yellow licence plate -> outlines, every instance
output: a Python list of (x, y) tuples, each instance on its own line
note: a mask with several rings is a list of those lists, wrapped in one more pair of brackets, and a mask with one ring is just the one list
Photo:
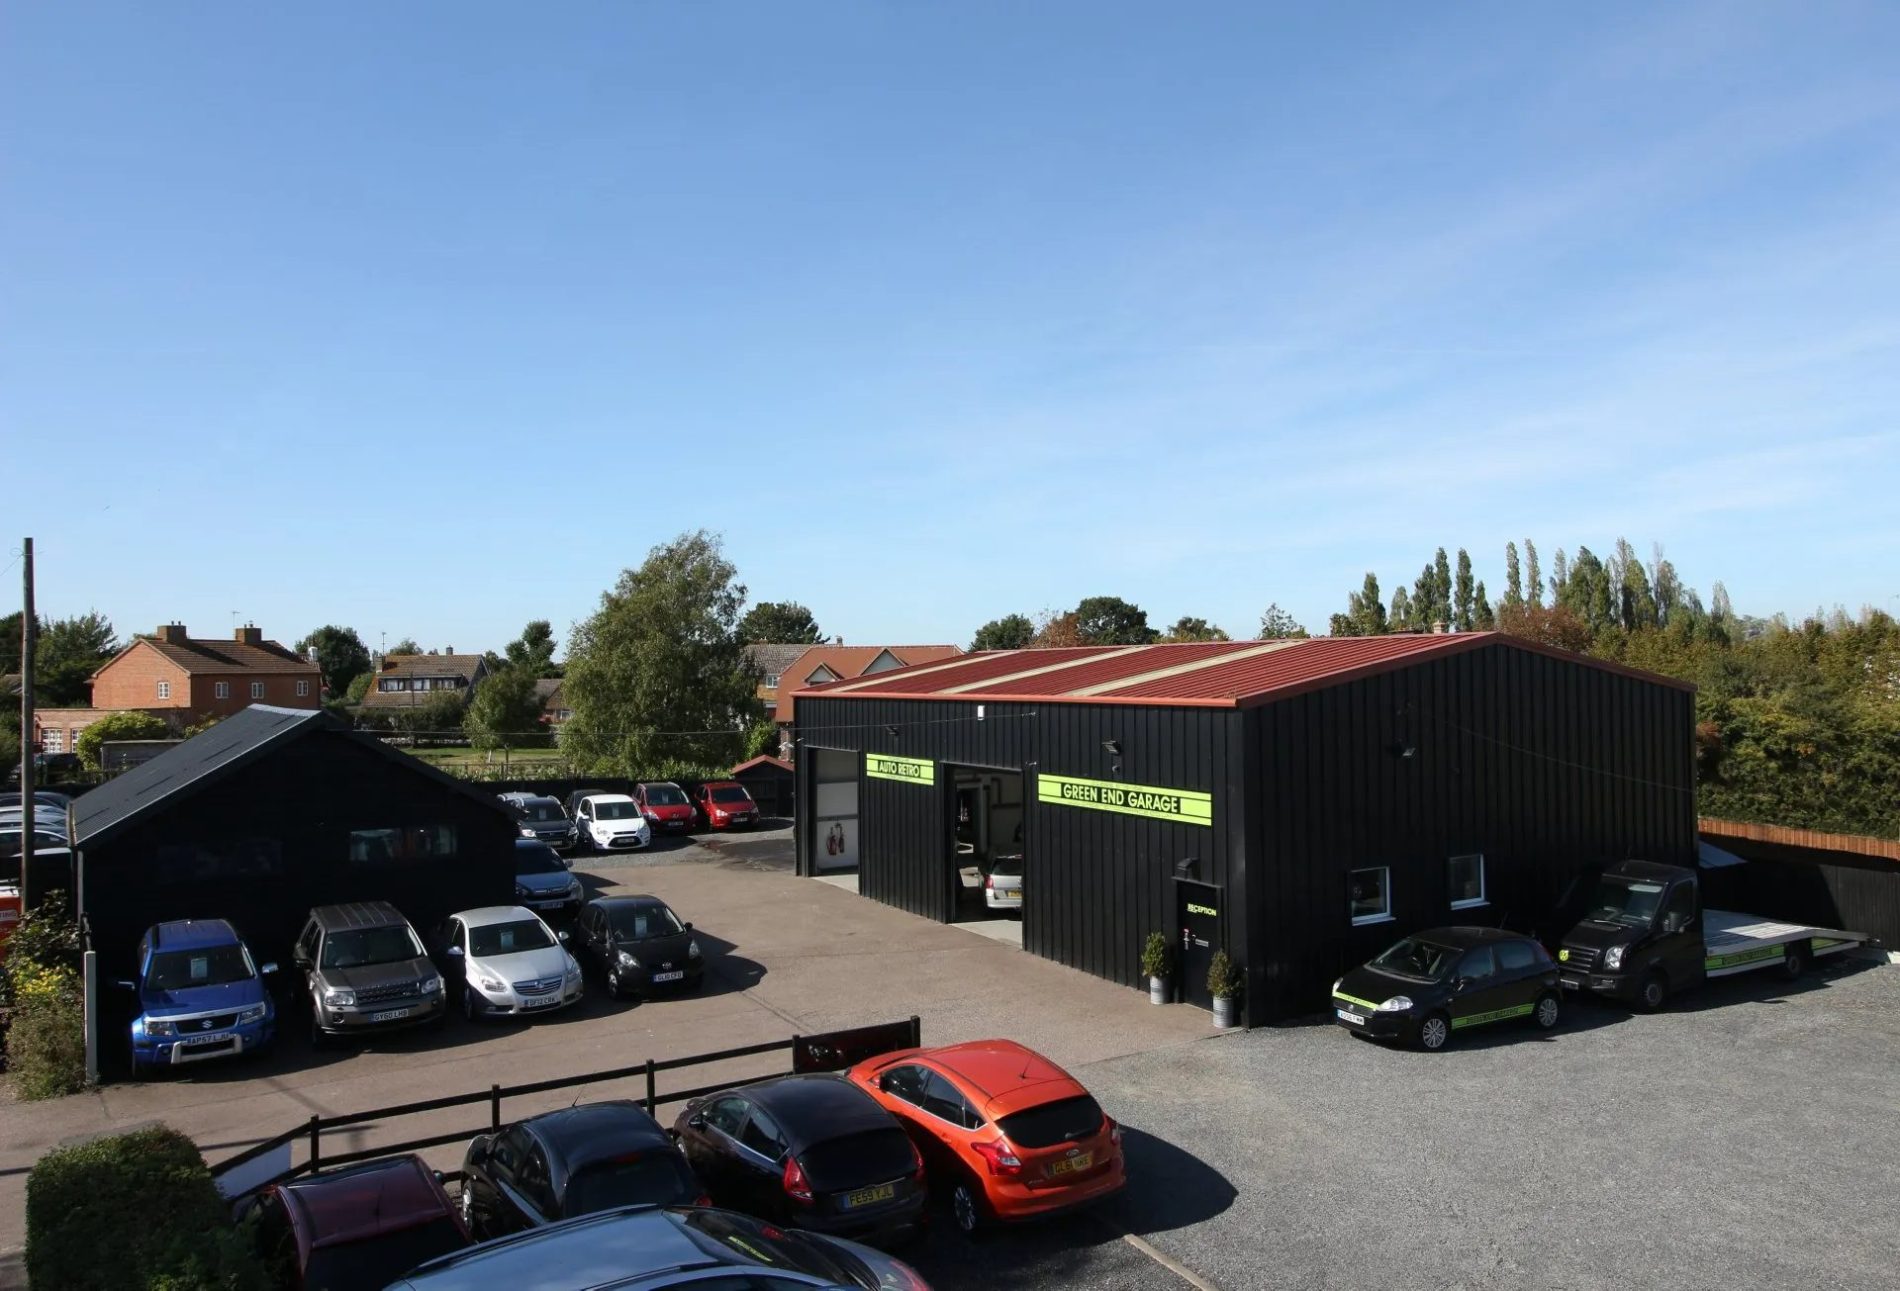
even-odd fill
[(1052, 1177), (1075, 1172), (1088, 1168), (1092, 1163), (1092, 1153), (1083, 1153), (1078, 1155), (1061, 1159), (1052, 1164), (1049, 1169), (1049, 1173)]
[(853, 1208), (892, 1199), (895, 1192), (895, 1184), (888, 1183), (876, 1187), (858, 1190), (847, 1194), (844, 1199), (844, 1207)]

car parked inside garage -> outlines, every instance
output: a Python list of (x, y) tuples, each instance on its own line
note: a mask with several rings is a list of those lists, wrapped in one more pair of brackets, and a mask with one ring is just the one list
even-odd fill
[(278, 970), (275, 963), (256, 965), (245, 943), (225, 919), (163, 922), (149, 929), (139, 946), (136, 978), (118, 983), (137, 996), (138, 1012), (130, 1024), (131, 1073), (136, 1079), (154, 1070), (259, 1051), (269, 1046), (276, 1036), (276, 1011), (264, 979)]
[(438, 933), (443, 975), (458, 996), (465, 1017), (474, 1020), (552, 1011), (577, 1002), (584, 992), (580, 966), (563, 945), (565, 934), (556, 934), (536, 913), (521, 906), (497, 906), (460, 912), (447, 919)]
[(1481, 927), (1434, 928), (1403, 939), (1335, 982), (1332, 998), (1337, 1024), (1359, 1035), (1408, 1042), (1428, 1050), (1442, 1049), (1455, 1034), (1473, 1027), (1529, 1017), (1540, 1030), (1553, 1029), (1561, 1019), (1561, 991), (1557, 964), (1537, 941), (1521, 934)]
[(472, 1139), (465, 1151), (460, 1206), (463, 1221), (480, 1240), (626, 1205), (688, 1205), (709, 1201), (681, 1151), (654, 1118), (637, 1102), (613, 1100), (560, 1109)]
[(333, 1036), (354, 1035), (439, 1021), (446, 1016), (444, 983), (405, 916), (387, 902), (371, 901), (313, 908), (292, 953), (301, 974), (302, 997), (310, 1013), (311, 1044), (318, 1047)]

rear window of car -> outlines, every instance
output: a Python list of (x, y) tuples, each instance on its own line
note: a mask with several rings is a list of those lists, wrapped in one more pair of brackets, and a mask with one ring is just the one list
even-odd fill
[(700, 1196), (699, 1185), (684, 1161), (666, 1148), (659, 1148), (588, 1166), (569, 1179), (563, 1213), (570, 1218), (624, 1205), (645, 1204), (690, 1204)]
[(1041, 1148), (1088, 1137), (1100, 1129), (1104, 1118), (1101, 1108), (1091, 1096), (1084, 1095), (1035, 1106), (1002, 1118), (996, 1123), (1011, 1143), (1024, 1148)]
[(358, 1291), (362, 1288), (385, 1286), (422, 1262), (463, 1249), (470, 1243), (451, 1219), (444, 1217), (425, 1224), (352, 1243), (317, 1248), (312, 1253), (302, 1284), (306, 1291)]
[(819, 1188), (846, 1187), (884, 1181), (908, 1174), (914, 1167), (915, 1162), (908, 1135), (901, 1129), (892, 1127), (853, 1134), (815, 1144), (797, 1153), (800, 1162)]
[(992, 867), (992, 873), (999, 876), (1012, 877), (1021, 876), (1023, 864), (1021, 858), (997, 858)]

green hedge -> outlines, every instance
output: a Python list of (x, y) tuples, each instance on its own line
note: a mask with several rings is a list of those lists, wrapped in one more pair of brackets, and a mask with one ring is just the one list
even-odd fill
[(55, 1149), (42, 1157), (29, 1174), (26, 1187), (27, 1269), (31, 1286), (71, 1291), (113, 1291), (135, 1287), (149, 1291), (262, 1291), (268, 1284), (249, 1246), (233, 1223), (195, 1144), (167, 1127), (155, 1126)]

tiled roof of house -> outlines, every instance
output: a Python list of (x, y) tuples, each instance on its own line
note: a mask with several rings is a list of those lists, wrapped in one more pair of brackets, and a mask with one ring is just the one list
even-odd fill
[(961, 648), (954, 645), (875, 645), (853, 646), (820, 644), (804, 648), (798, 657), (783, 669), (773, 720), (780, 725), (793, 721), (795, 694), (807, 687), (807, 679), (822, 668), (841, 680), (859, 678), (886, 652), (903, 668), (964, 657)]
[(142, 645), (151, 647), (192, 675), (244, 673), (292, 674), (320, 676), (320, 666), (275, 641), (261, 639), (253, 643), (192, 638), (164, 640), (149, 636), (141, 636), (98, 670), (103, 672), (128, 652)]
[(1612, 671), (1680, 689), (1694, 689), (1685, 683), (1492, 632), (1094, 647), (984, 652), (800, 690), (812, 697), (1146, 704), (1164, 706), (1245, 707), (1407, 666), (1423, 660), (1498, 645), (1559, 657), (1579, 665)]
[(484, 662), (484, 656), (476, 654), (418, 654), (414, 655), (393, 655), (385, 657), (383, 669), (375, 676), (382, 677), (442, 677), (457, 676), (469, 681)]
[(560, 678), (540, 678), (535, 681), (533, 691), (536, 700), (545, 706), (559, 694), (564, 680)]
[(812, 648), (809, 644), (787, 643), (756, 643), (745, 646), (745, 653), (765, 679), (780, 675), (807, 650)]

